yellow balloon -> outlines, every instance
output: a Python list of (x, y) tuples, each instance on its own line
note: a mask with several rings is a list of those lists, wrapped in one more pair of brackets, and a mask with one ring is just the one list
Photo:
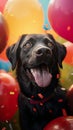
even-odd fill
[(3, 13), (8, 25), (10, 33), (9, 39), (8, 41), (9, 45), (15, 43), (13, 42), (17, 42), (16, 41), (20, 35), (25, 34), (29, 34), (36, 33), (34, 34), (40, 33), (44, 33), (43, 26), (44, 19), (43, 12), (42, 8), (38, 0), (8, 0), (7, 2)]

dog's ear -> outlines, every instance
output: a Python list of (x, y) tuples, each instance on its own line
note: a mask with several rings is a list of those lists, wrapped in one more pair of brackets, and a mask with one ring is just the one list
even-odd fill
[(63, 45), (57, 42), (56, 41), (57, 45), (58, 55), (58, 63), (61, 68), (64, 68), (62, 66), (62, 62), (64, 59), (66, 55), (67, 51), (66, 52), (66, 47)]
[(16, 66), (18, 58), (17, 56), (19, 52), (19, 46), (22, 42), (24, 38), (26, 35), (22, 35), (17, 42), (17, 43), (14, 44), (7, 48), (6, 53), (7, 56), (12, 65), (12, 70), (14, 70)]
[(59, 58), (57, 59), (58, 61), (59, 66), (62, 68), (62, 62), (64, 59), (66, 55), (67, 51), (66, 52), (66, 47), (62, 44), (58, 43), (51, 34), (48, 34), (48, 36), (52, 41), (53, 42), (56, 44), (57, 48), (57, 52), (58, 52), (56, 56)]

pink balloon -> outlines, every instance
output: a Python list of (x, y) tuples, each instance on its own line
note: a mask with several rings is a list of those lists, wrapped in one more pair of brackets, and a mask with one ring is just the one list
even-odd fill
[(48, 18), (50, 23), (52, 27), (56, 32), (57, 33), (61, 36), (67, 40), (71, 41), (72, 43), (73, 41), (73, 0), (51, 0), (48, 7)]

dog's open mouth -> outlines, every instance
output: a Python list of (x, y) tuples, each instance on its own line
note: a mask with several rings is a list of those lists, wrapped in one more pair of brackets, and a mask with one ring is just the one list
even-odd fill
[(39, 87), (45, 87), (49, 86), (51, 81), (52, 77), (51, 73), (49, 71), (49, 67), (46, 65), (41, 65), (41, 66), (29, 69), (28, 71), (27, 69), (28, 75), (28, 77), (29, 75), (31, 79), (32, 78)]

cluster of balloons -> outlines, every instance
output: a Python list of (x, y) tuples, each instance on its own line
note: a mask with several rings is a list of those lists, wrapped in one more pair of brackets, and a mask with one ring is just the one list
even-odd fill
[[(56, 37), (56, 38), (59, 37), (58, 34), (65, 39), (71, 41), (64, 44), (66, 46), (67, 50), (67, 54), (65, 59), (64, 62), (69, 68), (73, 67), (73, 44), (69, 42), (73, 42), (73, 1), (71, 0), (30, 0), (0, 0), (0, 70), (10, 71), (11, 67), (11, 65), (8, 60), (6, 56), (6, 48), (12, 44), (17, 41), (18, 37), (24, 33), (25, 34), (36, 33), (50, 33)], [(15, 79), (9, 73), (0, 71), (0, 121), (10, 120), (16, 111), (17, 109), (17, 99), (19, 91), (19, 88), (17, 83)], [(47, 126), (46, 127), (44, 130), (49, 130), (50, 127), (52, 129), (50, 130), (55, 130), (55, 126), (62, 128), (60, 123), (59, 120), (56, 120), (55, 122), (59, 121), (58, 122), (58, 125), (55, 125), (54, 122), (51, 123)], [(71, 125), (70, 118), (70, 117), (62, 117), (61, 119), (67, 123), (67, 120)], [(68, 70), (66, 69), (66, 71), (63, 71), (64, 77), (64, 79), (67, 74), (67, 78), (68, 76)], [(72, 84), (73, 78), (72, 76), (69, 86), (70, 85)], [(71, 72), (73, 77), (73, 69), (71, 69)], [(66, 67), (66, 65), (64, 65), (65, 69)], [(62, 124), (63, 128), (65, 127)], [(72, 127), (69, 129), (72, 130)], [(70, 96), (70, 100), (71, 102), (71, 98)], [(73, 108), (72, 106), (71, 110)], [(53, 124), (53, 126), (50, 125)], [(72, 121), (73, 123), (73, 118)]]

